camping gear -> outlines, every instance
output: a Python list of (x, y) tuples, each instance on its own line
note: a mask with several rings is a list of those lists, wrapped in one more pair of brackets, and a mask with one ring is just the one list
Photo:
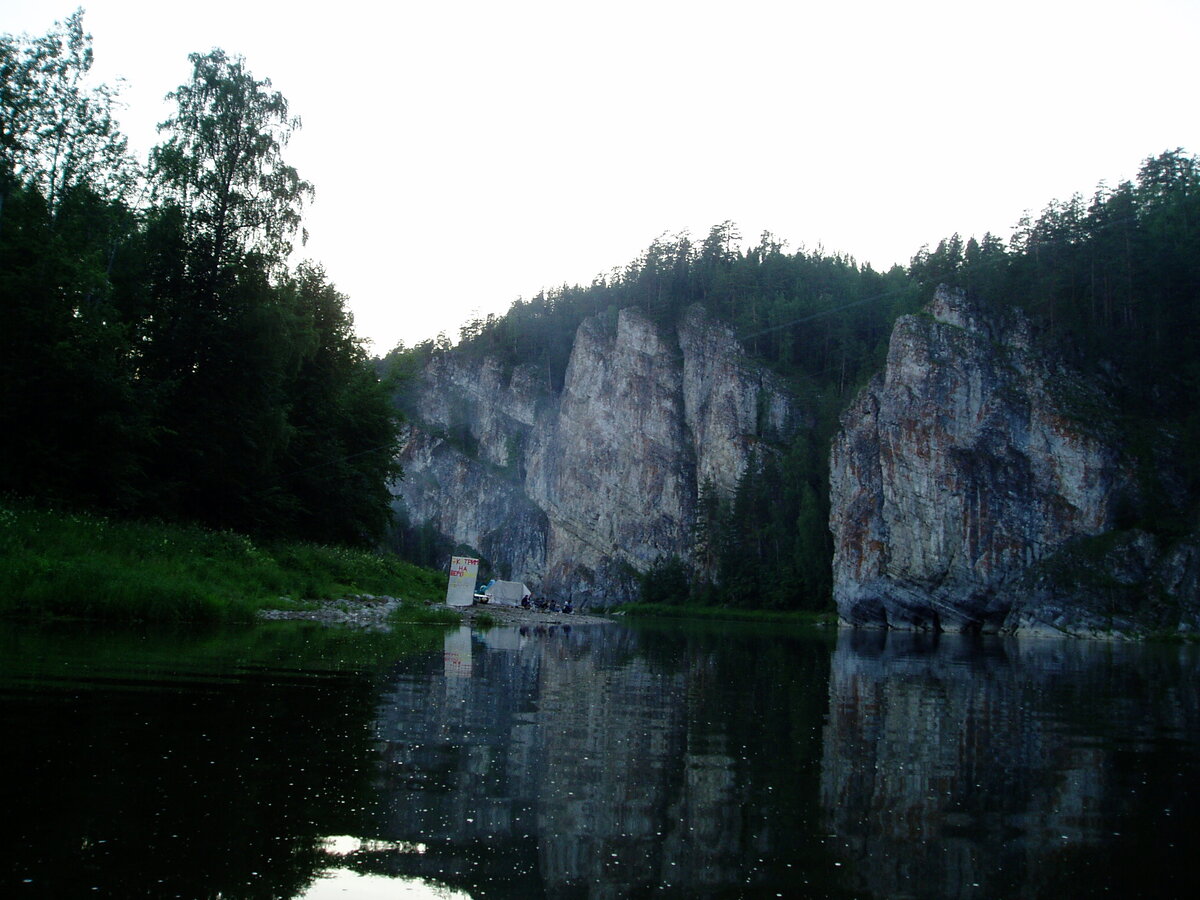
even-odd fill
[(489, 604), (515, 607), (520, 605), (523, 599), (530, 596), (531, 592), (523, 583), (495, 580), (485, 588), (484, 593)]

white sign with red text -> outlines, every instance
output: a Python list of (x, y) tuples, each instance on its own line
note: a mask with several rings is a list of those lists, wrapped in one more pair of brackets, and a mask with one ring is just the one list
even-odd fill
[(461, 557), (455, 556), (451, 561), (446, 602), (450, 606), (468, 606), (472, 605), (476, 582), (479, 560), (475, 558)]

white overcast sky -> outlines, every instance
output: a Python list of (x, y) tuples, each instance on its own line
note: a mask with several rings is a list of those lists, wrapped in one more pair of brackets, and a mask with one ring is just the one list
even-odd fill
[(310, 5), (294, 0), (207, 0), (203, 5), (144, 0), (0, 0), (0, 32), (41, 34), (82, 4), (101, 82), (125, 77), (123, 129), (144, 157), (169, 111), (162, 97), (190, 77), (189, 53), (218, 47), (244, 57), (256, 78), (269, 78), (304, 122), (286, 156), (317, 189), (305, 219), (311, 238), (303, 254), (319, 262), (349, 301), (358, 332), (377, 354), (445, 332), (454, 340), (462, 323), (563, 283), (584, 283), (630, 261), (658, 235), (686, 230), (699, 240), (713, 224), (733, 219), (748, 243), (768, 229), (791, 247), (847, 253), (882, 270), (950, 234), (1007, 236), (1022, 212), (1134, 176), (1143, 158), (1177, 147), (1200, 153), (1200, 107), (1197, 96), (1200, 0), (1013, 0), (978, 4), (969, 0), (726, 0), (490, 1), (351, 0)]

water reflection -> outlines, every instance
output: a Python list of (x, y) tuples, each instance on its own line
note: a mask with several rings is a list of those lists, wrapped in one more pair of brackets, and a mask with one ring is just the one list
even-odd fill
[(1200, 683), (1196, 648), (854, 633), (818, 636), (732, 627), (612, 627), (426, 631), (402, 639), (305, 629), (262, 629), (214, 637), (0, 631), (0, 742), (6, 766), (0, 779), (0, 896), (319, 898), (328, 896), (597, 897), (1044, 897), (1200, 895), (1194, 864), (1200, 850)]
[(132, 632), (85, 629), (0, 628), (0, 751), (4, 764), (0, 785), (0, 897), (98, 897), (277, 898), (298, 896), (329, 858), (322, 850), (322, 835), (363, 832), (374, 770), (366, 728), (377, 693), (369, 672), (403, 652), (429, 652), (417, 638), (354, 637), (283, 622), (283, 628), (206, 633)]
[(829, 830), (837, 836), (853, 890), (874, 896), (1088, 896), (1107, 891), (1116, 896), (1187, 896), (1196, 876), (1178, 865), (1193, 860), (1200, 828), (1196, 807), (1198, 776), (1196, 740), (1200, 732), (1196, 648), (1111, 645), (1090, 642), (981, 640), (968, 637), (845, 632), (833, 657), (820, 795)]
[(388, 877), (359, 873), (350, 869), (334, 868), (324, 872), (300, 895), (294, 900), (345, 900), (350, 897), (356, 900), (471, 900), (470, 895), (416, 878)]
[(407, 898), (433, 900), (470, 900), (470, 895), (420, 878), (391, 877), (361, 872), (356, 867), (381, 853), (394, 854), (398, 853), (421, 854), (426, 851), (425, 845), (402, 842), (385, 842), (364, 840), (349, 835), (329, 836), (323, 842), (322, 849), (330, 858), (313, 881), (295, 900), (332, 900), (338, 898), (354, 897), (358, 900)]
[[(397, 672), (380, 704), (375, 728), (381, 751), (382, 834), (391, 839), (421, 840), (429, 849), (419, 859), (392, 857), (390, 870), (441, 878), (470, 891), (491, 896), (560, 896), (625, 897), (651, 893), (686, 896), (761, 890), (796, 876), (784, 874), (798, 855), (789, 842), (810, 799), (786, 811), (777, 804), (807, 777), (815, 793), (815, 767), (795, 767), (789, 735), (802, 717), (811, 750), (819, 730), (819, 709), (773, 690), (742, 654), (722, 654), (716, 637), (689, 639), (678, 632), (636, 634), (620, 629), (551, 629), (496, 629), (476, 638), (470, 678), (461, 678), (461, 635), (448, 635), (444, 659), (457, 661), (437, 674), (407, 666)], [(798, 659), (780, 642), (777, 664), (794, 673)], [(803, 654), (822, 678), (828, 653)]]

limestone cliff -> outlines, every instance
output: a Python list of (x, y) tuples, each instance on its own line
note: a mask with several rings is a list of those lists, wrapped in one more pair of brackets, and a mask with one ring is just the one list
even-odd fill
[(923, 314), (897, 320), (885, 368), (847, 409), (832, 450), (830, 526), (834, 536), (834, 590), (838, 613), (845, 623), (910, 629), (999, 631), (1131, 638), (1152, 632), (1200, 632), (1200, 536), (1168, 541), (1140, 530), (1118, 528), (1118, 508), (1136, 504), (1139, 489), (1115, 423), (1117, 416), (1103, 392), (1061, 361), (1038, 349), (1024, 315), (988, 310), (943, 287)]
[(451, 351), (434, 356), (416, 384), (413, 421), (407, 426), (401, 460), (407, 477), (393, 487), (397, 502), (413, 522), (431, 522), (441, 532), (476, 549), (511, 578), (524, 581), (547, 594), (586, 603), (596, 595), (611, 601), (627, 599), (631, 574), (668, 555), (689, 556), (698, 490), (706, 481), (730, 493), (763, 435), (786, 435), (801, 419), (786, 392), (770, 375), (747, 361), (734, 335), (695, 307), (667, 334), (638, 311), (626, 308), (615, 317), (586, 320), (578, 329), (561, 391), (549, 390), (546, 373), (523, 365), (507, 373), (495, 359), (470, 359)]
[[(987, 313), (960, 293), (941, 288), (924, 314), (900, 318), (894, 328), (885, 372), (875, 378), (844, 415), (831, 457), (831, 526), (834, 536), (835, 599), (840, 617), (849, 624), (944, 630), (1026, 628), (1044, 618), (1012, 592), (1015, 584), (1038, 564), (1077, 538), (1101, 534), (1113, 526), (1115, 500), (1133, 487), (1118, 447), (1101, 424), (1113, 418), (1103, 395), (1076, 373), (1040, 354), (1033, 345), (1030, 325), (1022, 315)], [(1053, 625), (1071, 631), (1070, 615)]]

